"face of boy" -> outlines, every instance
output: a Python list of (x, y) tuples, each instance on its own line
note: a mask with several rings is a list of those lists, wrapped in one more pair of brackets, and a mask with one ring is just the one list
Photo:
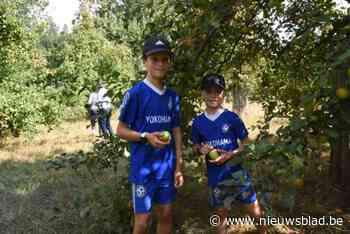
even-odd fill
[(208, 108), (220, 108), (224, 100), (224, 90), (216, 87), (212, 87), (211, 89), (205, 90), (202, 91), (202, 95), (204, 99), (205, 103)]
[(170, 67), (170, 57), (168, 53), (156, 53), (148, 56), (144, 61), (145, 66), (147, 70), (148, 75), (155, 79), (164, 79)]

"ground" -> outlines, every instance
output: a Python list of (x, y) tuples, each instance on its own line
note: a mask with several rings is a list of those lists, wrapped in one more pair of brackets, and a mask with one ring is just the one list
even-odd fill
[[(85, 120), (76, 122), (66, 122), (48, 132), (44, 129), (39, 135), (29, 141), (22, 138), (10, 139), (0, 148), (0, 233), (114, 233), (124, 233), (115, 229), (119, 225), (115, 209), (124, 204), (116, 203), (113, 199), (113, 194), (117, 193), (112, 186), (116, 179), (112, 170), (93, 170), (86, 168), (56, 170), (47, 168), (47, 161), (59, 154), (73, 152), (86, 152), (91, 151), (95, 138), (85, 126), (89, 123)], [(343, 202), (336, 191), (325, 178), (320, 179), (311, 177), (305, 179), (305, 184), (299, 191), (297, 197), (297, 204), (293, 210), (286, 211), (277, 207), (275, 211), (277, 215), (298, 217), (302, 215), (308, 215), (318, 217), (330, 215), (343, 218), (345, 225), (341, 226), (305, 227), (294, 227), (295, 229), (305, 233), (350, 233), (349, 228), (350, 213), (349, 204)], [(196, 234), (205, 233), (213, 233), (213, 229), (209, 225), (208, 218), (210, 214), (207, 203), (206, 182), (192, 175), (190, 168), (187, 173), (185, 187), (179, 190), (177, 202), (175, 206), (175, 220), (176, 233)], [(231, 227), (231, 233), (257, 233), (253, 226), (242, 225)], [(273, 227), (274, 232), (286, 233), (286, 226), (281, 225)], [(243, 215), (242, 211), (237, 207), (231, 215), (238, 216)], [(247, 122), (256, 120), (249, 119), (247, 114)]]

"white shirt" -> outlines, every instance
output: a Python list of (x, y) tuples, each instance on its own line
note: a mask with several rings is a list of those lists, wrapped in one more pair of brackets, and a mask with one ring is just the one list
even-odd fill
[(98, 99), (101, 100), (102, 100), (105, 95), (106, 94), (108, 90), (105, 88), (103, 87), (99, 89), (98, 92)]
[(97, 107), (98, 101), (98, 96), (97, 92), (94, 92), (90, 94), (89, 98), (88, 103), (90, 106), (91, 110), (96, 111), (98, 110), (98, 105)]
[(101, 108), (106, 111), (110, 111), (112, 109), (111, 100), (108, 96), (104, 96), (103, 98), (99, 100), (100, 108)]

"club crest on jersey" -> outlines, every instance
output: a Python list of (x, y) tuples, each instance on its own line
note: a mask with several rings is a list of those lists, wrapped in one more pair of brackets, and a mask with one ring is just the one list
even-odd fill
[(223, 133), (227, 133), (230, 127), (228, 124), (224, 124), (222, 127), (222, 131)]
[(137, 185), (136, 190), (136, 196), (140, 198), (144, 197), (146, 193), (146, 191), (145, 187), (141, 185)]
[(171, 110), (173, 105), (172, 103), (172, 99), (170, 97), (169, 99), (168, 106), (169, 110)]
[(217, 198), (219, 197), (221, 192), (219, 188), (217, 186), (213, 191), (214, 196)]

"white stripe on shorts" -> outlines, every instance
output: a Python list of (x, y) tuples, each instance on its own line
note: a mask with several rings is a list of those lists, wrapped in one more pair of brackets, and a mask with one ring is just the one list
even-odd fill
[(136, 184), (132, 183), (132, 193), (133, 207), (134, 213), (136, 213), (136, 212), (135, 208), (136, 210), (135, 206), (136, 207), (135, 192), (135, 185)]

